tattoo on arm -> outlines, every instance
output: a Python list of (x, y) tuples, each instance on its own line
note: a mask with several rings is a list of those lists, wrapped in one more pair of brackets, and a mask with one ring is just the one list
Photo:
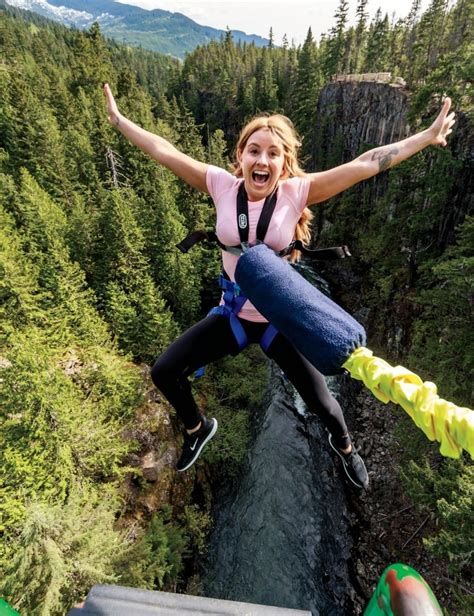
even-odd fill
[(387, 170), (391, 165), (393, 156), (395, 156), (400, 151), (396, 148), (393, 148), (389, 150), (382, 150), (374, 152), (372, 156), (372, 160), (379, 160), (379, 172)]
[(120, 123), (120, 119), (118, 115), (117, 117), (116, 117), (114, 122), (115, 126), (116, 127), (118, 128)]

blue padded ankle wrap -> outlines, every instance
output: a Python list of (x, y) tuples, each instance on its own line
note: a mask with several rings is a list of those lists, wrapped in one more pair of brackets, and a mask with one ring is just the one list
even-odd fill
[(263, 243), (249, 249), (240, 256), (235, 273), (235, 278), (244, 295), (252, 302), (259, 312), (267, 318), (277, 330), (287, 337), (319, 371), (326, 375), (341, 373), (341, 366), (355, 349), (366, 344), (366, 336), (364, 328), (344, 310), (307, 281), (286, 261), (277, 255)]

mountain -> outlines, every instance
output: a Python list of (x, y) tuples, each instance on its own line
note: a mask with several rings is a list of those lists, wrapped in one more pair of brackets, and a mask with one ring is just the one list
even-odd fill
[[(197, 47), (225, 35), (225, 31), (200, 25), (184, 15), (159, 9), (147, 10), (109, 0), (5, 0), (7, 5), (17, 8), (31, 11), (69, 26), (80, 28), (88, 28), (94, 21), (98, 22), (104, 35), (124, 43), (182, 58)], [(249, 35), (239, 30), (231, 30), (234, 40), (264, 46), (269, 42), (261, 36)]]

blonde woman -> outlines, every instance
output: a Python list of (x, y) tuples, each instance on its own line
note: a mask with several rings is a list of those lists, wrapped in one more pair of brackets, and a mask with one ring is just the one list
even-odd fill
[[(104, 85), (109, 121), (130, 141), (193, 187), (211, 196), (216, 206), (216, 234), (222, 249), (223, 271), (222, 284), (224, 291), (220, 307), (180, 336), (157, 360), (151, 371), (153, 381), (175, 408), (185, 427), (183, 451), (177, 465), (179, 471), (187, 470), (196, 460), (217, 429), (217, 421), (203, 416), (195, 403), (188, 378), (195, 370), (227, 355), (237, 355), (248, 343), (260, 343), (268, 356), (276, 362), (296, 388), (310, 410), (319, 416), (329, 433), (329, 443), (342, 460), (345, 473), (352, 484), (361, 489), (368, 488), (368, 475), (363, 461), (352, 444), (340, 405), (330, 393), (324, 378), (286, 338), (275, 330), (248, 300), (239, 303), (233, 288), (235, 270), (242, 245), (263, 241), (274, 250), (283, 253), (295, 238), (309, 242), (311, 214), (307, 206), (322, 202), (359, 182), (393, 166), (430, 145), (444, 145), (454, 122), (454, 113), (448, 114), (452, 102), (447, 98), (437, 118), (430, 128), (397, 143), (372, 149), (350, 162), (324, 172), (306, 173), (299, 167), (297, 154), (300, 145), (291, 121), (283, 115), (260, 116), (254, 119), (242, 129), (237, 145), (233, 174), (189, 157), (164, 139), (141, 128), (120, 114), (109, 86)], [(297, 258), (295, 251), (291, 251), (291, 259)]]

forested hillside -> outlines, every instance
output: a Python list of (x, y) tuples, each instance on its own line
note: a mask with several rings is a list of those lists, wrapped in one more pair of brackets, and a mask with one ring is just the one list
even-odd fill
[[(465, 406), (472, 405), (472, 333), (474, 220), (472, 211), (473, 105), (472, 1), (460, 0), (450, 9), (446, 0), (434, 0), (422, 16), (416, 0), (408, 17), (395, 21), (379, 13), (369, 24), (364, 0), (358, 2), (358, 25), (347, 29), (348, 2), (341, 0), (333, 29), (317, 43), (310, 32), (303, 46), (261, 47), (234, 43), (231, 34), (188, 55), (182, 65), (158, 54), (107, 43), (96, 24), (87, 32), (70, 30), (37, 18), (25, 19), (0, 8), (0, 312), (1, 429), (0, 434), (0, 591), (24, 614), (62, 614), (96, 582), (115, 580), (149, 588), (175, 588), (182, 570), (182, 556), (201, 546), (208, 521), (195, 509), (178, 518), (170, 508), (157, 510), (139, 530), (119, 524), (124, 511), (123, 479), (139, 472), (125, 465), (138, 443), (126, 436), (145, 404), (143, 369), (183, 329), (208, 311), (218, 297), (213, 282), (219, 267), (216, 251), (196, 246), (190, 255), (180, 255), (174, 246), (190, 230), (213, 227), (213, 210), (208, 199), (180, 182), (125, 141), (107, 122), (101, 84), (109, 82), (122, 112), (142, 126), (161, 135), (195, 158), (226, 167), (241, 123), (258, 111), (282, 111), (293, 119), (303, 139), (303, 157), (308, 171), (339, 164), (353, 155), (342, 131), (330, 146), (322, 139), (322, 93), (334, 74), (389, 71), (407, 81), (408, 125), (413, 132), (431, 121), (443, 95), (451, 95), (459, 122), (448, 149), (427, 151), (319, 208), (314, 241), (350, 244), (356, 257), (351, 267), (358, 308), (367, 312), (370, 338), (388, 359), (409, 362), (411, 368), (436, 382), (443, 396)], [(415, 503), (437, 515), (438, 528), (428, 541), (431, 550), (451, 564), (449, 572), (459, 599), (455, 614), (469, 614), (469, 567), (474, 543), (472, 513), (472, 468), (467, 461), (442, 461), (428, 444), (417, 442), (418, 454), (403, 471)], [(231, 404), (244, 406), (242, 395), (256, 396), (249, 386), (221, 405), (227, 395), (211, 377), (203, 396), (239, 424), (239, 434), (246, 434), (245, 414), (232, 418)], [(240, 371), (251, 370), (247, 359), (227, 379), (245, 381)], [(217, 470), (222, 454), (212, 449), (208, 463)], [(380, 144), (360, 143), (360, 151)]]
[[(219, 39), (223, 32), (222, 30), (199, 24), (181, 13), (158, 9), (146, 10), (135, 5), (111, 0), (21, 0), (2, 0), (1, 4), (7, 4), (11, 7), (19, 7), (20, 11), (28, 10), (42, 16), (71, 27), (82, 29), (88, 29), (97, 21), (106, 37), (120, 42), (125, 45), (131, 45), (182, 59), (198, 45)], [(253, 42), (258, 46), (266, 45), (266, 40), (258, 35), (247, 34), (238, 30), (232, 30), (234, 37), (240, 41)]]

